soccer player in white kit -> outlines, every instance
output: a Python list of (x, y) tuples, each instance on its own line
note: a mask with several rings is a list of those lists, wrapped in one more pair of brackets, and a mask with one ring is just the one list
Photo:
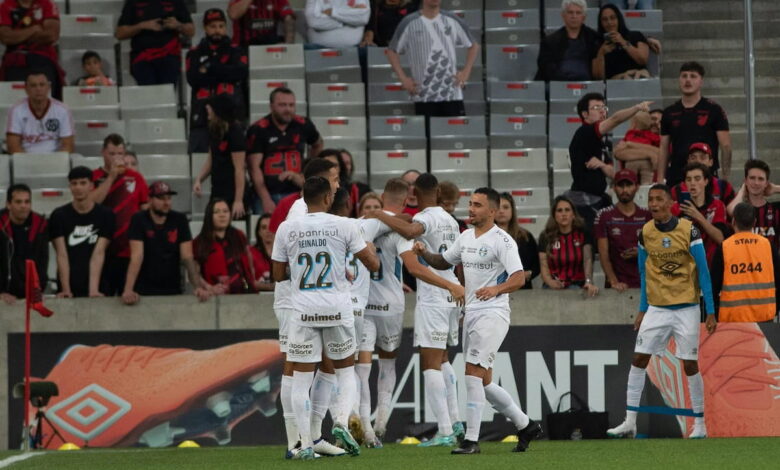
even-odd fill
[[(291, 282), (293, 307), (289, 321), (294, 326), (289, 329), (287, 359), (294, 364), (292, 401), (298, 423), (310, 423), (312, 410), (310, 392), (316, 366), (322, 360), (324, 352), (333, 362), (340, 391), (338, 409), (340, 413), (334, 417), (333, 435), (343, 443), (350, 454), (359, 456), (359, 447), (347, 429), (347, 420), (356, 392), (354, 361), (356, 346), (349, 280), (346, 275), (346, 256), (351, 251), (369, 270), (376, 271), (379, 267), (379, 260), (363, 239), (354, 225), (346, 219), (327, 213), (333, 199), (331, 184), (326, 178), (315, 177), (305, 180), (303, 192), (308, 211), (304, 217), (283, 222), (277, 232), (272, 257), (274, 279), (278, 282), (289, 278)], [(299, 426), (302, 450), (293, 458), (307, 460), (315, 458), (311, 428)]]
[(492, 368), (495, 357), (509, 329), (510, 314), (508, 294), (522, 287), (525, 281), (523, 270), (516, 243), (507, 233), (495, 225), (494, 218), (500, 203), (499, 193), (490, 188), (479, 188), (473, 192), (469, 204), (469, 216), (474, 228), (467, 230), (442, 254), (429, 252), (424, 243), (416, 242), (413, 250), (432, 267), (442, 270), (461, 263), (464, 271), (466, 294), (466, 311), (463, 324), (463, 351), (466, 361), (466, 375), (467, 397), (466, 418), (467, 426), (465, 439), (452, 454), (475, 454), (480, 452), (478, 441), (483, 408), (486, 398), (496, 410), (510, 419), (517, 428), (518, 443), (513, 451), (522, 452), (526, 450), (531, 440), (539, 437), (542, 433), (541, 426), (527, 417), (504, 389), (492, 381)]
[[(438, 432), (436, 437), (419, 445), (425, 447), (454, 445), (465, 437), (465, 430), (459, 418), (457, 395), (457, 379), (447, 354), (447, 346), (456, 346), (458, 342), (458, 325), (461, 309), (449, 291), (421, 281), (417, 286), (414, 329), (414, 345), (420, 348), (426, 394), (430, 406), (438, 422)], [(438, 204), (438, 180), (429, 172), (419, 176), (413, 185), (420, 212), (415, 215), (412, 223), (383, 213), (376, 214), (377, 218), (408, 239), (417, 239), (425, 244), (427, 251), (442, 253), (451, 247), (460, 234), (458, 222)], [(441, 270), (429, 267), (430, 271), (454, 284), (459, 283), (453, 269)]]

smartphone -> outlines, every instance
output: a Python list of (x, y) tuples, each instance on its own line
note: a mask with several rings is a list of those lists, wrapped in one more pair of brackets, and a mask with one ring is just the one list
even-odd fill
[(684, 192), (681, 192), (681, 198), (680, 203), (682, 204), (686, 202), (690, 202), (692, 199), (690, 193), (686, 191), (682, 191)]

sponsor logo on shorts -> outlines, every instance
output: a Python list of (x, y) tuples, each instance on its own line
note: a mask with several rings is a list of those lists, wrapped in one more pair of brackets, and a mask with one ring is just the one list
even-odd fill
[(389, 304), (381, 305), (367, 304), (365, 308), (365, 310), (384, 311), (389, 311)]
[(342, 319), (341, 313), (340, 312), (334, 315), (310, 314), (305, 314), (301, 315), (301, 321), (306, 322), (323, 322), (338, 321)]
[(476, 357), (480, 356), (479, 355), (479, 351), (476, 349), (473, 348), (469, 350), (469, 356)]
[(698, 352), (698, 347), (694, 347), (691, 351), (691, 354), (697, 354)]
[(303, 356), (309, 355), (313, 353), (314, 349), (314, 345), (311, 343), (288, 343), (288, 354), (292, 355)]
[(381, 343), (386, 344), (396, 344), (400, 342), (400, 335), (396, 334), (392, 334), (394, 335), (380, 335), (379, 338)]
[(490, 353), (488, 356), (488, 363), (492, 365), (494, 363), (495, 359), (495, 353)]
[(430, 333), (430, 337), (431, 341), (438, 342), (446, 342), (449, 337), (449, 333), (444, 331), (434, 331)]
[(338, 343), (334, 342), (328, 343), (327, 346), (329, 352), (335, 354), (343, 353), (347, 353), (355, 348), (353, 338), (349, 338), (343, 342)]
[(643, 338), (640, 336), (638, 336), (636, 342), (637, 345), (640, 346), (643, 344)]

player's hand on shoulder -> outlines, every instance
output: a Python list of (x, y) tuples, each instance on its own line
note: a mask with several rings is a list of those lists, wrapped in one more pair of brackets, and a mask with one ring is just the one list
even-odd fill
[(415, 255), (421, 256), (426, 253), (426, 249), (424, 243), (417, 240), (414, 244), (412, 249)]

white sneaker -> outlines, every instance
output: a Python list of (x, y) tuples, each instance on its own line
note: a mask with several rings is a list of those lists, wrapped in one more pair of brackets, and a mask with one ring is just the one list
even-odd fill
[(703, 439), (707, 437), (706, 425), (702, 424), (700, 425), (694, 425), (693, 429), (689, 436), (687, 437), (690, 439)]
[(315, 442), (313, 448), (315, 453), (325, 456), (338, 456), (346, 454), (346, 451), (330, 443), (326, 439), (321, 438)]
[(607, 435), (612, 438), (635, 438), (636, 434), (636, 422), (630, 423), (627, 421), (625, 421), (618, 426), (607, 430)]

